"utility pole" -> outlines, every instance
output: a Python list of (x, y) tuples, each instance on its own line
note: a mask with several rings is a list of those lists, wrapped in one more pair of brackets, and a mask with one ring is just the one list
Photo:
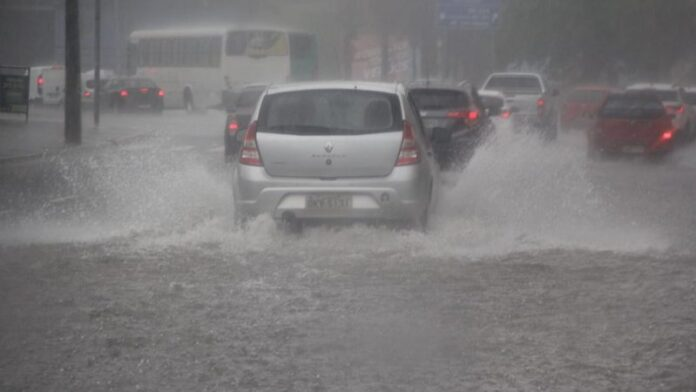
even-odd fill
[(94, 116), (94, 124), (97, 129), (99, 127), (100, 117), (100, 106), (101, 84), (101, 6), (101, 0), (95, 0), (95, 58), (94, 81), (95, 85), (94, 90), (94, 96), (93, 100), (94, 104), (93, 112)]
[(80, 72), (80, 51), (79, 28), (79, 0), (65, 0), (65, 94), (64, 98), (65, 108), (64, 132), (66, 144), (81, 145), (82, 138), (81, 119)]

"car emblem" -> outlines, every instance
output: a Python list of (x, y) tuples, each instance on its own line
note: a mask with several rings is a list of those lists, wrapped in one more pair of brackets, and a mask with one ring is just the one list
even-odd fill
[(331, 153), (334, 149), (334, 144), (332, 142), (328, 142), (324, 145), (324, 149), (327, 153)]

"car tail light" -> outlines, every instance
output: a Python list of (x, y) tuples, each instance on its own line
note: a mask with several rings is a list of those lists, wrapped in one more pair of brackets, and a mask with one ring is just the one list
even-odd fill
[(90, 91), (85, 91), (83, 94), (84, 97), (91, 97), (91, 95), (92, 95)]
[(674, 135), (674, 130), (670, 129), (663, 132), (660, 137), (660, 141), (664, 142), (668, 141), (672, 139)]
[(537, 104), (537, 108), (543, 108), (546, 104), (545, 100), (543, 98), (539, 98), (536, 103)]
[(44, 77), (41, 75), (40, 74), (37, 78), (37, 85), (39, 86), (43, 86), (45, 82)]
[(396, 166), (403, 166), (415, 164), (420, 161), (420, 155), (411, 124), (407, 121), (404, 121), (403, 138)]
[(237, 121), (235, 120), (230, 120), (227, 127), (229, 135), (232, 135), (236, 134), (239, 129), (239, 125)]
[(254, 123), (250, 124), (244, 136), (243, 144), (241, 149), (240, 160), (239, 159), (240, 164), (248, 165), (253, 166), (263, 166), (261, 158), (257, 145), (256, 136), (257, 130), (257, 126), (256, 122), (252, 122)]
[(165, 91), (161, 89), (158, 92), (158, 96), (161, 97), (165, 97)]
[(509, 119), (511, 116), (511, 112), (507, 110), (506, 110), (502, 112), (501, 115), (503, 119)]
[(468, 112), (468, 117), (467, 115), (468, 120), (473, 121), (479, 120), (478, 119), (480, 114), (479, 111), (475, 110)]
[(120, 90), (119, 94), (120, 94), (121, 97), (128, 97), (129, 94), (127, 90)]

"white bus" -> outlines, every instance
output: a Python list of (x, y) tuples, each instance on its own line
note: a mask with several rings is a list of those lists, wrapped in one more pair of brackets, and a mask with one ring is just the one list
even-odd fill
[(135, 31), (130, 36), (128, 59), (130, 71), (153, 80), (166, 91), (165, 106), (192, 109), (196, 106), (204, 107), (219, 104), (223, 90), (254, 82), (273, 83), (314, 79), (317, 69), (317, 48), (315, 35), (303, 32), (272, 28), (228, 27), (213, 28), (152, 30)]

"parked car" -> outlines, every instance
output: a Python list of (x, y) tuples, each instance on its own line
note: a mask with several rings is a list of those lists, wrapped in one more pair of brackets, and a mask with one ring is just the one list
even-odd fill
[(585, 129), (593, 124), (596, 118), (597, 112), (604, 102), (609, 94), (617, 91), (611, 87), (596, 85), (582, 85), (574, 88), (563, 101), (561, 113), (561, 128), (565, 130), (574, 129)]
[(663, 83), (642, 83), (632, 85), (626, 88), (627, 91), (653, 91), (664, 105), (666, 110), (672, 121), (677, 133), (676, 138), (681, 141), (689, 141), (696, 138), (696, 111), (691, 105), (687, 104), (684, 98), (685, 90), (679, 86)]
[(615, 153), (660, 155), (668, 152), (673, 148), (677, 130), (675, 129), (671, 118), (657, 94), (650, 91), (630, 91), (619, 94), (610, 94), (598, 112), (597, 124), (588, 131), (588, 154), (593, 157), (610, 152)]
[(165, 91), (159, 87), (150, 79), (138, 77), (118, 77), (110, 80), (105, 84), (100, 104), (115, 111), (132, 110), (140, 110), (145, 109), (161, 113), (163, 109), (163, 102), (165, 95)]
[(237, 154), (241, 145), (241, 137), (247, 128), (259, 100), (261, 96), (268, 86), (265, 84), (251, 84), (242, 88), (240, 92), (227, 104), (227, 118), (224, 131), (225, 155), (226, 160), (229, 161)]
[(540, 74), (530, 73), (493, 73), (487, 78), (482, 87), (480, 93), (485, 94), (490, 91), (502, 93), (505, 97), (505, 104), (510, 107), (513, 128), (517, 130), (526, 129), (539, 132), (547, 139), (552, 140), (557, 138), (559, 125), (558, 102), (559, 91), (551, 86)]
[(492, 125), (480, 98), (474, 95), (474, 90), (467, 84), (454, 85), (443, 81), (421, 81), (408, 84), (408, 96), (419, 112), (426, 134), (432, 142), (434, 151), (441, 168), (447, 169), (465, 164), (472, 156), (476, 148), (492, 130)]
[(354, 82), (319, 82), (269, 87), (263, 96), (244, 136), (239, 162), (235, 167), (233, 181), (236, 220), (243, 221), (249, 217), (266, 214), (299, 230), (304, 222), (350, 221), (357, 220), (392, 222), (406, 222), (414, 227), (425, 228), (437, 198), (439, 179), (438, 166), (415, 107), (409, 103), (406, 90), (401, 84)]

